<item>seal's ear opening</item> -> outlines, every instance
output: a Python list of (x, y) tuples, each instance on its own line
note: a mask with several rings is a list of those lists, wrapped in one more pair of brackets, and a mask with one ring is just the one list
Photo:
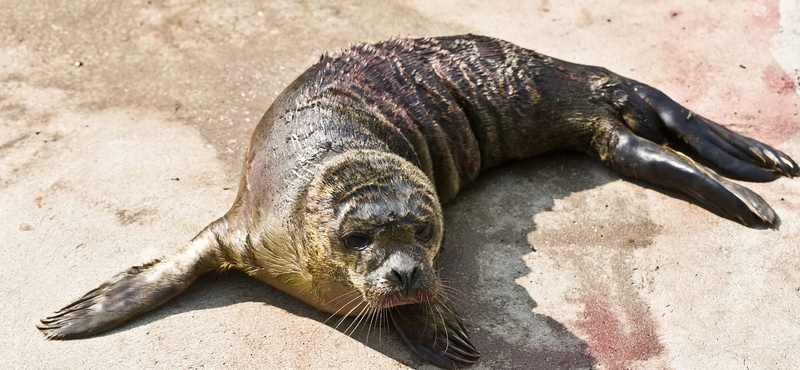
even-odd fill
[(471, 342), (461, 319), (452, 306), (438, 301), (423, 304), (412, 304), (392, 307), (388, 311), (392, 321), (405, 342), (413, 352), (425, 360), (439, 367), (451, 369), (456, 369), (474, 364), (480, 358), (480, 354)]

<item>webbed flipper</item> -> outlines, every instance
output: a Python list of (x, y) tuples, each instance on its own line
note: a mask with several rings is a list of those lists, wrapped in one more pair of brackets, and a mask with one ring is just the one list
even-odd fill
[(220, 266), (219, 251), (219, 243), (208, 227), (178, 252), (164, 258), (139, 266), (132, 267), (116, 275), (95, 289), (41, 321), (37, 328), (42, 331), (47, 338), (58, 340), (83, 338), (112, 329), (143, 313), (156, 308), (187, 288), (199, 275), (216, 269)]
[(398, 306), (388, 309), (391, 319), (404, 341), (416, 354), (432, 364), (443, 368), (456, 369), (473, 364), (480, 358), (480, 354), (471, 342), (461, 319), (450, 305), (437, 302), (429, 302), (429, 303)]
[(774, 224), (776, 217), (775, 212), (759, 195), (742, 186), (727, 180), (681, 153), (639, 137), (626, 129), (617, 126), (604, 160), (609, 166), (622, 175), (642, 180), (670, 189), (679, 191), (691, 197), (707, 209), (724, 217), (735, 220), (745, 225)]
[(800, 176), (800, 166), (787, 155), (780, 151), (756, 140), (738, 134), (681, 106), (659, 90), (632, 80), (626, 79), (638, 96), (649, 104), (664, 123), (668, 131), (690, 147), (727, 177), (745, 181), (762, 182), (771, 181), (781, 176), (791, 177)]

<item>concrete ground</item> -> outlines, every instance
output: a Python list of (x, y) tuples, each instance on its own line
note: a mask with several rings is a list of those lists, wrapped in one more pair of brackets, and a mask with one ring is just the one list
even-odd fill
[[(200, 368), (315, 369), (433, 368), (413, 356), (393, 333), (344, 335), (327, 316), (278, 291), (236, 272), (206, 276), (165, 306), (111, 332), (86, 340), (48, 343), (35, 327), (38, 319), (67, 304), (120, 270), (170, 252), (227, 209), (235, 194), (240, 164), (252, 128), (277, 94), (324, 51), (395, 36), (429, 36), (471, 32), (499, 37), (565, 60), (602, 66), (658, 87), (692, 109), (735, 130), (771, 144), (800, 160), (799, 74), (800, 66), (800, 8), (795, 0), (665, 1), (423, 1), (386, 2), (324, 1), (70, 1), (1, 1), (0, 8), (0, 245), (3, 255), (0, 271), (0, 368), (29, 369), (196, 369)], [(460, 304), (470, 323), (473, 340), (484, 355), (475, 369), (797, 369), (800, 365), (800, 179), (749, 185), (772, 205), (783, 220), (779, 229), (751, 229), (718, 217), (673, 194), (625, 180), (582, 155), (557, 154), (492, 170), (446, 207), (448, 236), (444, 261), (445, 272), (467, 295)]]

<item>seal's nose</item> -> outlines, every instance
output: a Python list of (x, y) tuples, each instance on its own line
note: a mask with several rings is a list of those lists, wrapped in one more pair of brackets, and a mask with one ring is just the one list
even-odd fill
[(400, 291), (404, 293), (406, 297), (413, 295), (412, 293), (417, 289), (416, 283), (418, 282), (421, 272), (417, 265), (410, 269), (394, 269), (388, 274), (387, 279), (395, 283)]

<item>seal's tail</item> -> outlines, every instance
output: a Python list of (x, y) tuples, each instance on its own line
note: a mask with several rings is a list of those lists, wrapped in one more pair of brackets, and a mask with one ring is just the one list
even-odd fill
[(83, 338), (117, 327), (136, 316), (159, 306), (187, 288), (199, 275), (217, 269), (221, 264), (219, 240), (209, 226), (200, 233), (178, 252), (143, 265), (132, 267), (116, 275), (95, 289), (41, 321), (37, 327), (49, 339), (59, 340)]

